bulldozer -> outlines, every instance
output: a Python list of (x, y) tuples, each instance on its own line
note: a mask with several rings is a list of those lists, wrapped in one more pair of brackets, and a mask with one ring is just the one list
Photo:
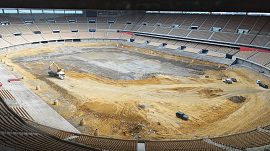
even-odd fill
[[(54, 62), (52, 62), (49, 67), (49, 71), (48, 72), (49, 76), (58, 78), (59, 79), (64, 80), (65, 76), (65, 73), (63, 68), (59, 67), (59, 65), (58, 65)], [(52, 66), (56, 67), (56, 71), (52, 70)]]

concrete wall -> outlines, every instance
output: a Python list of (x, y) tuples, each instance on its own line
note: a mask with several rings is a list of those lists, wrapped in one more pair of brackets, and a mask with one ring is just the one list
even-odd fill
[(263, 72), (265, 75), (270, 76), (270, 69), (264, 66), (251, 61), (240, 58), (237, 58), (235, 63), (238, 64), (249, 67), (259, 72)]

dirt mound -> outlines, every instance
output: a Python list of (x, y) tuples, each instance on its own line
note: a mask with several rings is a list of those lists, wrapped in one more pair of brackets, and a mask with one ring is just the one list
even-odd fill
[(84, 110), (85, 113), (91, 113), (99, 116), (100, 117), (112, 118), (121, 120), (134, 121), (143, 121), (145, 116), (144, 115), (144, 111), (140, 110), (136, 107), (139, 105), (135, 102), (125, 103), (114, 103), (104, 100), (101, 100), (97, 101), (91, 101), (83, 103), (79, 108), (82, 110)]
[(194, 89), (194, 87), (174, 87), (176, 88), (171, 88), (163, 89), (161, 90), (175, 91), (182, 93), (185, 93), (186, 92)]
[(224, 91), (223, 90), (219, 88), (204, 88), (200, 90), (199, 89), (198, 93), (203, 96), (208, 98), (212, 98), (217, 97), (222, 95), (218, 94)]
[(247, 97), (239, 96), (234, 96), (230, 97), (227, 99), (235, 103), (241, 103), (245, 102), (246, 98)]

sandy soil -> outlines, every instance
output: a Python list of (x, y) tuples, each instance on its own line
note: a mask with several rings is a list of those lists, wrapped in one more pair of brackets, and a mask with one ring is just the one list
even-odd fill
[[(221, 71), (213, 70), (207, 70), (204, 75), (197, 77), (176, 77), (163, 75), (159, 75), (140, 80), (114, 80), (102, 77), (89, 73), (80, 73), (75, 70), (70, 70), (66, 71), (67, 77), (64, 81), (39, 74), (34, 73), (41, 68), (47, 69), (47, 66), (40, 62), (34, 62), (28, 65), (31, 69), (24, 68), (21, 64), (14, 64), (10, 60), (22, 55), (36, 55), (41, 53), (40, 48), (26, 53), (21, 52), (12, 54), (7, 57), (1, 56), (2, 60), (8, 60), (8, 64), (15, 67), (15, 72), (24, 78), (23, 82), (33, 90), (57, 111), (81, 131), (92, 135), (95, 129), (99, 129), (100, 135), (112, 137), (129, 138), (156, 139), (193, 138), (209, 136), (216, 136), (247, 131), (256, 127), (270, 123), (270, 91), (259, 87), (254, 83), (257, 78), (269, 84), (269, 79), (247, 69), (241, 68), (230, 68)], [(190, 120), (186, 121), (176, 118), (175, 113), (180, 110), (190, 116)], [(247, 99), (242, 103), (235, 103), (227, 99), (232, 96), (243, 96)], [(230, 85), (224, 83), (220, 80), (228, 77), (234, 77), (238, 79), (238, 82)], [(81, 119), (86, 121), (86, 126), (78, 126)], [(35, 90), (35, 85), (40, 85), (41, 89), (39, 92)], [(54, 100), (59, 100), (59, 105), (55, 106), (52, 104)], [(42, 53), (45, 54), (57, 50), (54, 48)], [(180, 59), (173, 56), (166, 56), (172, 59)], [(88, 47), (86, 43), (79, 46)], [(210, 78), (205, 78), (206, 74)]]

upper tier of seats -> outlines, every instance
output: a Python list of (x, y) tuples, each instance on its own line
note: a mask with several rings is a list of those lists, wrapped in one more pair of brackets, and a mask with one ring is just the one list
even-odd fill
[[(33, 43), (43, 41), (50, 41), (66, 39), (129, 39), (133, 36), (125, 33), (116, 32), (117, 30), (130, 31), (135, 31), (143, 33), (148, 33), (157, 35), (170, 36), (173, 38), (190, 38), (196, 40), (196, 42), (187, 42), (181, 41), (175, 42), (175, 45), (191, 47), (226, 53), (232, 55), (236, 55), (239, 57), (249, 55), (245, 52), (238, 52), (238, 50), (224, 47), (218, 47), (208, 42), (222, 43), (227, 45), (234, 44), (262, 47), (269, 49), (270, 46), (269, 17), (239, 16), (204, 15), (188, 15), (158, 14), (144, 14), (140, 13), (136, 14), (114, 17), (93, 17), (71, 16), (54, 16), (49, 15), (31, 16), (27, 15), (19, 16), (6, 16), (0, 15), (0, 21), (3, 22), (8, 21), (11, 25), (4, 25), (0, 26), (0, 34), (3, 38), (0, 38), (0, 48), (5, 48), (15, 45), (19, 45), (27, 43)], [(260, 52), (253, 52), (257, 54), (253, 57), (244, 58), (262, 65), (269, 67), (270, 62), (267, 56)], [(238, 29), (245, 29), (249, 31), (245, 34), (236, 33)], [(213, 27), (220, 27), (221, 32), (212, 32)], [(204, 44), (199, 44), (198, 40), (203, 40)], [(33, 21), (33, 24), (26, 23), (24, 21)], [(197, 30), (189, 29), (195, 26), (198, 28)], [(167, 40), (164, 39), (159, 41), (159, 44)], [(96, 32), (88, 32), (91, 30)]]
[[(145, 33), (167, 36), (214, 42), (227, 43), (225, 44), (240, 45), (253, 46), (270, 49), (270, 17), (246, 16), (240, 16), (234, 15), (230, 16), (222, 15), (200, 15), (182, 14), (178, 15), (172, 14), (152, 14), (136, 13), (138, 14), (133, 14), (114, 17), (93, 17), (71, 16), (40, 15), (38, 16), (24, 15), (18, 16), (8, 16), (0, 15), (0, 23), (10, 22), (10, 25), (0, 26), (0, 34), (3, 38), (0, 38), (0, 47), (7, 47), (11, 45), (17, 45), (29, 42), (34, 42), (40, 40), (55, 40), (69, 38), (69, 39), (84, 38), (94, 38), (93, 33), (89, 33), (89, 30), (101, 31), (108, 30), (114, 31), (119, 30), (131, 31)], [(247, 33), (239, 33), (238, 30), (245, 30)], [(214, 28), (220, 31), (218, 32), (213, 32)], [(34, 22), (29, 25), (29, 21)], [(27, 25), (24, 21), (28, 21)], [(36, 32), (42, 32), (39, 34)], [(105, 35), (101, 35), (98, 38)]]
[[(4, 25), (0, 26), (0, 48), (4, 48), (10, 46), (43, 41), (66, 39), (86, 39), (90, 38), (101, 39), (107, 38), (112, 39), (128, 39), (133, 37), (127, 33), (117, 33), (116, 30), (120, 30), (135, 31), (170, 36), (176, 36), (184, 38), (203, 39), (209, 41), (226, 42), (236, 44), (252, 45), (261, 47), (270, 48), (270, 40), (269, 33), (270, 29), (269, 18), (265, 17), (239, 16), (223, 16), (201, 15), (175, 15), (139, 14), (115, 17), (82, 17), (78, 16), (74, 17), (66, 16), (22, 16), (23, 17), (0, 16), (0, 22), (8, 21), (11, 25)], [(102, 150), (137, 150), (137, 140), (127, 140), (106, 138), (68, 132), (48, 127), (29, 121), (32, 118), (27, 116), (27, 112), (23, 111), (19, 108), (10, 108), (0, 98), (0, 148), (13, 148), (17, 150)], [(269, 55), (262, 52), (253, 52), (243, 53), (233, 48), (229, 48), (213, 45), (182, 41), (163, 39), (138, 36), (134, 39), (143, 41), (148, 40), (156, 45), (156, 44), (164, 42), (178, 46), (186, 46), (192, 48), (206, 49), (214, 51), (208, 54), (216, 56), (215, 52), (223, 52), (243, 58), (270, 67)], [(223, 145), (235, 148), (242, 149), (270, 144), (270, 137), (269, 126), (263, 128), (265, 131), (254, 130), (249, 132), (221, 137), (211, 138), (212, 141)], [(145, 141), (146, 150), (222, 150), (221, 148), (209, 143), (202, 139), (197, 140), (157, 141)], [(247, 29), (249, 33), (245, 34), (236, 33), (238, 29)], [(212, 32), (213, 27), (219, 27), (222, 32)], [(24, 20), (33, 20), (33, 24), (25, 24)], [(197, 30), (189, 29), (193, 26), (197, 26)], [(55, 23), (50, 23), (46, 20), (55, 20)], [(96, 32), (88, 32), (93, 28)], [(89, 21), (94, 20), (96, 23), (89, 23)], [(68, 22), (75, 19), (75, 23)], [(60, 31), (55, 33), (52, 31)]]

